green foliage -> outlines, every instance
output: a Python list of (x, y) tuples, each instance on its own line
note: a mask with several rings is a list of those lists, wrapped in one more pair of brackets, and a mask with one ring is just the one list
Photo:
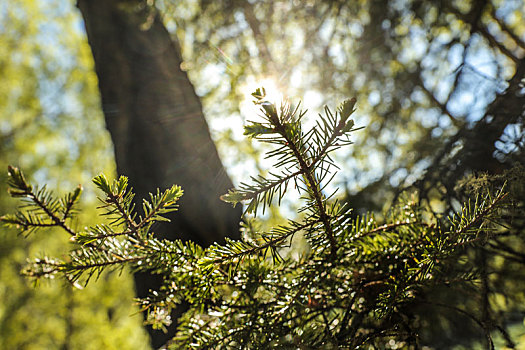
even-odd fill
[(74, 234), (66, 224), (66, 221), (74, 216), (77, 202), (82, 192), (82, 188), (80, 185), (73, 191), (66, 194), (63, 198), (57, 199), (53, 198), (51, 193), (47, 191), (45, 187), (41, 188), (33, 188), (26, 180), (22, 172), (17, 167), (8, 166), (8, 172), (9, 176), (8, 185), (10, 186), (8, 193), (15, 198), (21, 198), (29, 203), (30, 209), (23, 211), (19, 211), (14, 215), (4, 215), (1, 220), (9, 226), (13, 226), (20, 230), (20, 232), (28, 234), (39, 228), (48, 227), (59, 226), (63, 228), (72, 235)]
[[(0, 145), (0, 182), (5, 183), (8, 178), (7, 164), (16, 164), (30, 174), (25, 180), (46, 183), (60, 192), (55, 196), (57, 208), (68, 201), (62, 188), (75, 189), (77, 183), (87, 183), (98, 171), (114, 174), (113, 153), (109, 134), (105, 128), (91, 52), (80, 23), (81, 18), (72, 1), (53, 0), (42, 2), (22, 0), (14, 2), (0, 1)], [(123, 301), (133, 299), (132, 278), (126, 274), (121, 276), (107, 275), (80, 292), (63, 283), (40, 283), (38, 290), (24, 277), (20, 275), (28, 256), (40, 256), (43, 251), (54, 257), (71, 247), (67, 237), (55, 227), (49, 227), (44, 235), (30, 235), (25, 239), (17, 238), (17, 228), (1, 227), (0, 235), (0, 348), (25, 350), (40, 349), (92, 349), (147, 348), (147, 337), (141, 325), (142, 318), (135, 305)], [(80, 222), (94, 221), (96, 216), (95, 190), (91, 186), (83, 191), (82, 200), (77, 202), (65, 222), (74, 230)], [(2, 187), (0, 191), (0, 215), (15, 212), (17, 204)], [(32, 218), (51, 222), (47, 216), (31, 212)], [(63, 212), (56, 212), (58, 218), (63, 219)], [(22, 198), (22, 206), (30, 204)]]
[[(151, 324), (159, 329), (171, 323), (170, 312), (184, 301), (190, 306), (182, 317), (177, 334), (170, 344), (170, 348), (338, 348), (359, 348), (368, 345), (382, 347), (387, 343), (402, 347), (418, 347), (420, 327), (413, 306), (436, 303), (426, 298), (428, 290), (445, 285), (469, 285), (479, 280), (482, 271), (472, 268), (467, 271), (452, 271), (450, 267), (466, 248), (491, 242), (510, 233), (497, 224), (501, 217), (507, 195), (501, 190), (481, 194), (472, 203), (466, 203), (458, 213), (447, 218), (437, 216), (421, 207), (416, 196), (407, 196), (394, 205), (381, 222), (371, 214), (354, 218), (350, 208), (325, 191), (337, 168), (330, 155), (340, 147), (352, 144), (350, 137), (357, 129), (350, 117), (354, 110), (355, 99), (345, 101), (334, 113), (327, 107), (313, 128), (303, 132), (302, 118), (306, 113), (285, 103), (278, 107), (265, 100), (264, 89), (253, 93), (263, 121), (250, 123), (245, 130), (248, 136), (274, 146), (266, 156), (274, 160), (275, 170), (267, 178), (257, 177), (224, 195), (223, 199), (234, 204), (245, 201), (247, 213), (257, 214), (257, 209), (271, 206), (276, 198), (280, 201), (292, 186), (302, 197), (301, 218), (262, 232), (247, 219), (241, 241), (230, 240), (204, 249), (190, 242), (164, 240), (155, 237), (155, 222), (166, 220), (163, 215), (176, 210), (176, 204), (183, 192), (178, 186), (150, 195), (149, 200), (143, 200), (142, 212), (138, 214), (125, 176), (110, 183), (103, 174), (94, 178), (94, 183), (103, 193), (101, 209), (111, 222), (90, 227), (80, 232), (72, 231), (66, 224), (79, 193), (77, 189), (60, 201), (29, 184), (18, 169), (9, 167), (11, 194), (28, 200), (28, 205), (15, 214), (1, 217), (8, 225), (17, 225), (24, 232), (56, 225), (71, 234), (75, 246), (66, 259), (44, 258), (35, 259), (24, 271), (32, 278), (62, 276), (75, 285), (79, 282), (87, 284), (94, 275), (97, 279), (104, 270), (119, 270), (128, 265), (133, 271), (147, 271), (161, 275), (165, 281), (162, 287), (140, 302)], [(296, 235), (304, 235), (310, 249), (296, 256), (282, 253)], [(491, 332), (497, 324), (460, 309), (477, 321), (492, 347)]]

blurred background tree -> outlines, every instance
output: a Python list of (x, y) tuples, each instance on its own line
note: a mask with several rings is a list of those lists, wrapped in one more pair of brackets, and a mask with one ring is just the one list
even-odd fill
[[(9, 164), (19, 164), (30, 170), (34, 179), (49, 181), (56, 188), (69, 187), (74, 184), (85, 183), (102, 170), (114, 172), (110, 138), (104, 127), (90, 51), (79, 25), (78, 16), (68, 3), (23, 1), (5, 2), (0, 3), (0, 167), (4, 168)], [(60, 251), (67, 243), (62, 234), (50, 232), (48, 237), (34, 235), (20, 240), (15, 231), (3, 229), (0, 236), (0, 349), (91, 349), (148, 348), (147, 336), (140, 325), (142, 319), (130, 302), (133, 297), (132, 280), (127, 276), (108, 275), (81, 293), (67, 284), (42, 283), (36, 290), (19, 273), (29, 255), (49, 251)], [(0, 197), (0, 211), (5, 212), (13, 209), (13, 202), (7, 201), (6, 192), (2, 189)], [(85, 199), (86, 208), (96, 205), (94, 193), (88, 189)], [(93, 216), (95, 212), (87, 210), (85, 220)], [(7, 176), (2, 172), (2, 182)]]
[[(238, 238), (241, 207), (233, 208), (220, 200), (219, 196), (234, 186), (224, 169), (210, 134), (200, 101), (185, 71), (181, 69), (182, 60), (178, 40), (171, 36), (164, 26), (160, 14), (152, 4), (146, 1), (94, 0), (79, 0), (77, 4), (83, 16), (87, 37), (94, 59), (103, 110), (107, 127), (112, 137), (118, 174), (129, 176), (131, 186), (136, 190), (136, 207), (142, 207), (142, 200), (159, 187), (164, 188), (176, 183), (184, 188), (185, 194), (177, 214), (169, 216), (171, 222), (156, 228), (157, 235), (172, 240), (178, 238), (189, 239), (203, 246), (222, 241), (226, 237)], [(163, 282), (162, 276), (149, 273), (134, 273), (136, 296), (145, 298), (151, 290), (157, 290)], [(176, 327), (175, 321), (165, 333), (148, 327), (153, 347), (158, 348), (174, 336)], [(171, 318), (179, 318), (175, 312)]]
[[(337, 160), (344, 170), (338, 182), (347, 189), (347, 198), (357, 213), (383, 210), (405, 188), (418, 188), (421, 197), (433, 210), (445, 213), (465, 198), (455, 190), (458, 180), (471, 173), (482, 171), (498, 174), (518, 163), (525, 164), (523, 131), (525, 51), (525, 5), (522, 0), (478, 1), (259, 1), (157, 0), (154, 5), (159, 9), (164, 24), (181, 50), (179, 69), (187, 72), (194, 85), (223, 160), (235, 180), (244, 179), (255, 167), (264, 170), (265, 162), (257, 157), (262, 151), (242, 137), (241, 125), (250, 117), (246, 93), (261, 85), (295, 99), (300, 96), (311, 109), (355, 95), (360, 101), (356, 119), (358, 124), (368, 126), (352, 148)], [(0, 103), (2, 162), (20, 165), (40, 182), (64, 184), (68, 181), (87, 183), (93, 174), (112, 166), (109, 137), (104, 129), (93, 66), (79, 13), (68, 0), (54, 0), (43, 5), (36, 5), (29, 1), (1, 2), (0, 48), (2, 52)], [(471, 252), (491, 271), (517, 275), (512, 286), (486, 280), (484, 295), (505, 300), (504, 305), (489, 312), (513, 309), (511, 323), (523, 322), (523, 290), (521, 271), (523, 266), (523, 240), (486, 249), (493, 257), (506, 248), (506, 256), (487, 261), (487, 253)], [(445, 324), (427, 337), (442, 347), (469, 341), (469, 336), (459, 336), (469, 322), (461, 322), (456, 325)], [(19, 246), (11, 236), (2, 234), (5, 259), (12, 260), (16, 251), (42, 250), (42, 245)], [(32, 309), (38, 303), (26, 301), (20, 282), (10, 294), (16, 307)], [(1, 275), (2, 286), (14, 283), (17, 267), (4, 263), (2, 269), (12, 269)], [(122, 1), (150, 12), (153, 1)], [(523, 233), (523, 221), (513, 219), (512, 226)], [(64, 311), (55, 318), (64, 325), (68, 314)], [(16, 315), (2, 310), (2, 319)], [(143, 73), (135, 61), (134, 73)], [(19, 260), (28, 255), (19, 253)]]

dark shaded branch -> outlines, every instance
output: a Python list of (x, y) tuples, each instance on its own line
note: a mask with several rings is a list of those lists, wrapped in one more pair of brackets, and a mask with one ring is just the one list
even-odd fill
[(514, 42), (523, 49), (525, 49), (525, 41), (524, 41), (506, 24), (504, 19), (501, 19), (497, 17), (495, 7), (491, 6), (490, 9), (490, 13), (492, 17), (498, 24), (502, 31), (511, 37)]
[(464, 310), (455, 306), (448, 304), (423, 300), (422, 299), (421, 303), (438, 306), (441, 307), (453, 310), (457, 312), (466, 316), (477, 324), (484, 332), (487, 340), (488, 346), (490, 350), (494, 350), (494, 345), (490, 332), (488, 332), (483, 322), (475, 317), (475, 316)]
[(482, 36), (486, 38), (489, 43), (491, 47), (495, 47), (496, 48), (503, 54), (513, 61), (514, 63), (518, 63), (519, 59), (511, 50), (507, 48), (492, 35), (485, 26), (480, 26), (479, 31), (482, 35)]
[[(508, 82), (509, 86), (505, 91), (497, 95), (495, 99), (489, 104), (483, 117), (472, 127), (466, 124), (454, 135), (448, 140), (439, 153), (435, 156), (424, 177), (416, 183), (424, 196), (427, 188), (435, 187), (435, 183), (443, 183), (447, 189), (447, 193), (453, 189), (457, 180), (469, 172), (487, 171), (493, 174), (501, 172), (502, 164), (493, 156), (496, 149), (495, 143), (499, 140), (506, 127), (517, 122), (522, 119), (525, 108), (525, 99), (520, 91), (521, 80), (525, 74), (525, 58), (519, 61), (514, 75)], [(461, 150), (454, 153), (453, 148), (460, 146)]]
[(272, 56), (266, 41), (262, 32), (261, 32), (259, 20), (257, 18), (253, 8), (254, 4), (253, 4), (246, 0), (243, 7), (243, 12), (246, 20), (253, 34), (254, 39), (259, 52), (262, 58), (262, 62), (269, 64), (268, 72), (280, 72), (275, 61)]
[(454, 116), (448, 109), (445, 102), (445, 104), (441, 103), (429, 89), (424, 84), (420, 75), (418, 75), (418, 85), (423, 91), (437, 107), (439, 107), (443, 114), (444, 114), (449, 117), (450, 120), (454, 126), (459, 127), (462, 125), (461, 121)]

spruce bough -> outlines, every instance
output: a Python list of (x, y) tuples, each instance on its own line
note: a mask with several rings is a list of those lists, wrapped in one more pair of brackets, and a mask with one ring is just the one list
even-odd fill
[[(150, 323), (160, 329), (171, 323), (170, 311), (183, 301), (191, 306), (179, 321), (178, 333), (167, 346), (174, 349), (285, 348), (296, 349), (365, 348), (396, 343), (398, 347), (419, 347), (418, 327), (412, 306), (435, 302), (425, 298), (425, 291), (438, 285), (470, 283), (478, 278), (475, 268), (466, 273), (452, 272), (446, 266), (467, 246), (482, 244), (502, 234), (496, 225), (506, 194), (501, 191), (480, 196), (472, 203), (466, 203), (458, 213), (444, 219), (420, 208), (416, 196), (406, 196), (392, 207), (382, 221), (371, 215), (354, 217), (350, 206), (337, 200), (335, 194), (327, 194), (326, 189), (337, 169), (331, 155), (336, 149), (353, 144), (349, 137), (358, 129), (350, 117), (355, 110), (356, 99), (345, 100), (335, 112), (326, 107), (313, 129), (303, 131), (302, 119), (306, 113), (285, 103), (279, 106), (266, 101), (264, 89), (258, 89), (252, 95), (260, 108), (262, 120), (245, 126), (245, 135), (273, 146), (266, 156), (274, 160), (275, 170), (267, 177), (258, 176), (223, 195), (222, 199), (233, 204), (246, 203), (246, 217), (253, 216), (268, 206), (279, 204), (289, 190), (299, 191), (303, 205), (299, 210), (299, 218), (261, 233), (252, 219), (244, 220), (242, 240), (217, 243), (205, 249), (189, 241), (157, 239), (154, 231), (156, 222), (168, 220), (162, 215), (175, 210), (183, 191), (178, 185), (143, 198), (141, 211), (135, 208), (134, 196), (125, 176), (111, 182), (102, 174), (92, 180), (102, 192), (101, 215), (110, 218), (106, 222), (78, 231), (70, 227), (82, 189), (78, 188), (59, 200), (44, 187), (38, 188), (29, 184), (20, 169), (8, 167), (10, 195), (21, 199), (27, 204), (14, 214), (2, 216), (1, 221), (27, 234), (50, 227), (60, 227), (71, 236), (73, 247), (66, 259), (43, 257), (34, 259), (22, 272), (34, 279), (59, 275), (75, 285), (86, 284), (105, 270), (129, 268), (134, 271), (147, 271), (162, 275), (164, 285), (139, 302)], [(308, 241), (308, 249), (297, 256), (284, 251), (298, 234)], [(492, 348), (491, 328), (479, 320), (488, 344)]]

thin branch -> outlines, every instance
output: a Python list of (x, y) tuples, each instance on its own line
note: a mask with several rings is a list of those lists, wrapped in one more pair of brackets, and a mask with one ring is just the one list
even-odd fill
[(411, 225), (418, 224), (425, 227), (430, 227), (432, 226), (425, 223), (424, 223), (416, 221), (413, 221), (409, 222), (403, 222), (383, 225), (364, 233), (363, 235), (359, 236), (359, 238), (373, 234), (394, 229), (398, 227)]
[(272, 55), (271, 54), (269, 48), (262, 32), (260, 28), (260, 23), (255, 14), (253, 7), (254, 5), (247, 1), (244, 1), (243, 12), (246, 20), (253, 34), (254, 39), (260, 54), (263, 59), (262, 62), (267, 62), (270, 66), (269, 72), (279, 72), (279, 70)]
[[(461, 235), (469, 231), (471, 227), (477, 224), (483, 219), (487, 216), (487, 214), (491, 212), (497, 204), (507, 197), (508, 193), (501, 193), (497, 198), (493, 200), (491, 204), (488, 206), (481, 212), (470, 222), (466, 225), (461, 228), (458, 232), (456, 232), (457, 235)], [(456, 244), (461, 246), (461, 243)]]
[(509, 246), (497, 239), (493, 240), (497, 243), (491, 243), (490, 246), (494, 248), (500, 249), (510, 254), (520, 258), (522, 260), (521, 261), (525, 262), (525, 253), (522, 253), (515, 250)]
[(435, 105), (439, 107), (443, 114), (444, 114), (449, 117), (454, 126), (459, 127), (462, 125), (462, 122), (451, 113), (446, 106), (446, 104), (441, 103), (435, 96), (425, 85), (420, 75), (418, 75), (418, 85), (423, 91), (431, 100)]
[(111, 194), (109, 194), (107, 200), (108, 203), (110, 203), (114, 204), (117, 209), (121, 215), (121, 216), (125, 221), (127, 225), (131, 230), (134, 234), (138, 236), (138, 232), (139, 228), (136, 222), (130, 217), (126, 211), (122, 206), (119, 200), (119, 199), (123, 197), (117, 195)]
[(277, 237), (277, 238), (266, 241), (263, 245), (255, 246), (251, 248), (238, 253), (233, 254), (226, 257), (217, 259), (212, 262), (220, 264), (226, 261), (231, 260), (242, 257), (242, 256), (251, 255), (269, 248), (277, 246), (289, 237), (302, 230), (306, 228), (314, 225), (320, 221), (316, 221), (314, 222), (308, 222), (302, 225), (298, 226), (284, 235)]
[(516, 64), (519, 62), (519, 58), (515, 56), (512, 52), (501, 43), (495, 39), (495, 38), (488, 30), (485, 26), (480, 26), (479, 28), (479, 32), (485, 37), (492, 46), (497, 48), (500, 52), (509, 58)]
[[(62, 219), (57, 216), (48, 208), (46, 204), (41, 201), (40, 200), (34, 193), (32, 190), (28, 195), (29, 198), (42, 209), (55, 224), (55, 226), (59, 226), (72, 236), (74, 236), (77, 234), (64, 222), (66, 221)], [(53, 225), (48, 225), (51, 226)]]
[(517, 45), (524, 49), (525, 49), (525, 42), (507, 25), (503, 19), (498, 18), (496, 14), (496, 10), (494, 6), (490, 6), (490, 13), (492, 17), (498, 24), (502, 31), (506, 33), (508, 35), (514, 40)]
[(310, 190), (317, 207), (321, 221), (325, 227), (326, 233), (330, 242), (331, 255), (334, 260), (337, 255), (337, 246), (333, 231), (330, 222), (330, 218), (326, 212), (322, 198), (322, 194), (320, 193), (318, 185), (312, 173), (312, 170), (299, 151), (294, 141), (288, 135), (283, 124), (276, 117), (274, 121), (276, 130), (286, 139), (288, 146), (292, 151), (299, 163), (307, 182), (307, 186)]
[(494, 350), (494, 345), (490, 332), (488, 332), (483, 322), (468, 312), (462, 309), (452, 305), (429, 301), (425, 300), (421, 300), (420, 302), (423, 303), (437, 306), (450, 309), (462, 314), (466, 316), (472, 320), (481, 328), (482, 328), (486, 336), (489, 347), (490, 350)]
[(275, 187), (276, 187), (286, 182), (299, 175), (303, 174), (304, 171), (305, 170), (301, 169), (284, 177), (276, 181), (272, 182), (271, 182), (267, 185), (256, 190), (245, 194), (245, 197), (243, 197), (243, 200), (249, 200), (254, 198), (258, 195), (260, 194), (268, 191)]

